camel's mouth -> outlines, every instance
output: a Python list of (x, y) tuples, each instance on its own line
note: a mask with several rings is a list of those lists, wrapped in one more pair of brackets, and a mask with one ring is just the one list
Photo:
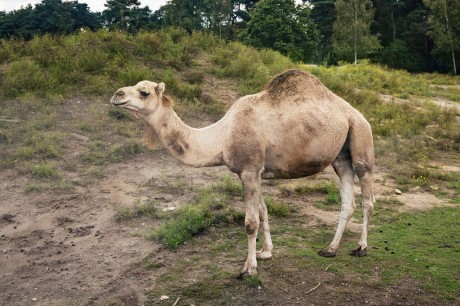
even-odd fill
[(113, 102), (111, 103), (115, 106), (122, 106), (127, 104), (127, 101), (123, 102)]
[(120, 100), (115, 97), (114, 96), (111, 100), (112, 105), (117, 106), (119, 107), (127, 104), (128, 100), (123, 100), (125, 101)]

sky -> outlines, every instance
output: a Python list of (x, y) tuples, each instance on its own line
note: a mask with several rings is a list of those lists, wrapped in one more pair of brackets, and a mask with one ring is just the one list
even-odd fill
[[(34, 5), (43, 1), (39, 0), (0, 0), (0, 11), (5, 11), (10, 12), (8, 11), (16, 10), (21, 8), (21, 6), (25, 6), (30, 3), (30, 4)], [(91, 12), (100, 12), (105, 9), (104, 4), (107, 2), (104, 0), (78, 0), (79, 3), (86, 3), (90, 8)], [(141, 7), (149, 6), (152, 11), (156, 11), (160, 6), (166, 4), (167, 0), (140, 0), (141, 3)]]

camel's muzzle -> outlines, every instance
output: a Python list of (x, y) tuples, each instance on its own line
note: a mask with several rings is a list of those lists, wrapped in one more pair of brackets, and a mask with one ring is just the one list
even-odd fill
[(115, 106), (122, 106), (126, 104), (128, 102), (126, 101), (122, 101), (118, 100), (116, 96), (115, 96), (111, 99), (111, 103)]

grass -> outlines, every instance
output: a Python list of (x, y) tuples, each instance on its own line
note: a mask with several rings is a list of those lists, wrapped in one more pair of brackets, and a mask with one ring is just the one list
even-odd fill
[(158, 217), (158, 213), (157, 202), (153, 200), (148, 200), (143, 203), (138, 199), (133, 207), (123, 207), (119, 209), (115, 217), (116, 220), (120, 222), (142, 217), (150, 218), (154, 218)]
[(244, 215), (230, 206), (231, 198), (237, 197), (241, 196), (239, 185), (232, 181), (230, 177), (224, 176), (221, 180), (221, 182), (199, 191), (194, 202), (184, 205), (177, 210), (158, 228), (153, 230), (149, 237), (159, 241), (168, 248), (172, 250), (176, 250), (195, 236), (206, 231), (212, 227), (232, 223), (242, 223), (244, 219)]
[(455, 297), (460, 287), (460, 273), (458, 269), (451, 269), (460, 265), (460, 241), (459, 212), (458, 208), (444, 208), (422, 213), (415, 215), (405, 214), (396, 222), (379, 226), (380, 231), (374, 234), (371, 241), (380, 248), (372, 261), (380, 262), (383, 268), (382, 279), (387, 282), (394, 282), (406, 276), (422, 281), (425, 287), (438, 293), (444, 298), (451, 299)]
[[(389, 210), (382, 209), (378, 212), (379, 217), (373, 219), (373, 225), (369, 238), (369, 257), (355, 258), (345, 254), (356, 246), (359, 234), (346, 231), (338, 255), (333, 260), (322, 258), (316, 254), (317, 250), (325, 248), (334, 235), (333, 226), (314, 228), (304, 227), (301, 216), (297, 214), (291, 215), (287, 223), (272, 220), (271, 225), (276, 257), (273, 261), (263, 262), (259, 261), (258, 276), (245, 278), (241, 281), (236, 280), (236, 276), (244, 261), (246, 243), (244, 235), (229, 235), (228, 232), (239, 231), (232, 225), (214, 229), (194, 242), (192, 246), (180, 252), (185, 258), (192, 253), (194, 258), (189, 261), (177, 264), (162, 275), (149, 295), (150, 302), (165, 292), (170, 296), (180, 296), (182, 301), (189, 303), (202, 303), (206, 301), (216, 304), (224, 303), (232, 297), (238, 296), (241, 301), (262, 302), (281, 296), (294, 295), (318, 284), (311, 276), (322, 278), (325, 285), (329, 288), (334, 288), (334, 296), (347, 296), (348, 290), (341, 291), (337, 288), (344, 289), (343, 284), (349, 282), (351, 276), (357, 283), (364, 282), (374, 288), (387, 288), (392, 285), (393, 293), (412, 298), (415, 303), (422, 303), (426, 296), (403, 293), (415, 283), (429, 296), (436, 296), (438, 302), (454, 301), (460, 287), (460, 277), (458, 269), (452, 269), (459, 265), (459, 208), (440, 208), (414, 215), (407, 213), (396, 213), (400, 203), (391, 199), (386, 199), (378, 203), (379, 207), (390, 206)], [(249, 288), (258, 289), (261, 285), (265, 294), (257, 299)], [(199, 274), (195, 282), (190, 283), (189, 276)], [(213, 248), (218, 244), (228, 244), (228, 248)], [(219, 265), (211, 272), (208, 265)], [(205, 275), (201, 273), (203, 265), (207, 266)], [(222, 294), (222, 288), (227, 288), (227, 295)], [(232, 302), (238, 305), (245, 303), (237, 301)], [(217, 254), (210, 250), (219, 250)]]
[(288, 217), (290, 214), (290, 210), (288, 205), (284, 203), (275, 200), (271, 197), (269, 196), (265, 196), (264, 199), (268, 212), (269, 215), (279, 217)]

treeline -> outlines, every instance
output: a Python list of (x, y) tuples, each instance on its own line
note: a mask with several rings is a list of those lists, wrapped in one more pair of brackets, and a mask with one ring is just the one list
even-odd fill
[(294, 0), (171, 0), (154, 13), (147, 7), (141, 7), (139, 0), (107, 0), (103, 12), (92, 13), (87, 4), (76, 1), (42, 0), (41, 4), (27, 6), (13, 12), (0, 12), (0, 39), (20, 37), (27, 40), (46, 33), (66, 35), (82, 29), (97, 30), (102, 28), (110, 30), (121, 30), (134, 33), (144, 30), (155, 30), (168, 27), (180, 27), (191, 33), (196, 30), (210, 32), (228, 40), (238, 40), (255, 47), (274, 49), (296, 61), (332, 64), (342, 61), (355, 62), (361, 59), (368, 59), (394, 68), (405, 69), (412, 72), (439, 71), (457, 74), (457, 63), (460, 53), (460, 1), (456, 0), (308, 0), (297, 6)]

